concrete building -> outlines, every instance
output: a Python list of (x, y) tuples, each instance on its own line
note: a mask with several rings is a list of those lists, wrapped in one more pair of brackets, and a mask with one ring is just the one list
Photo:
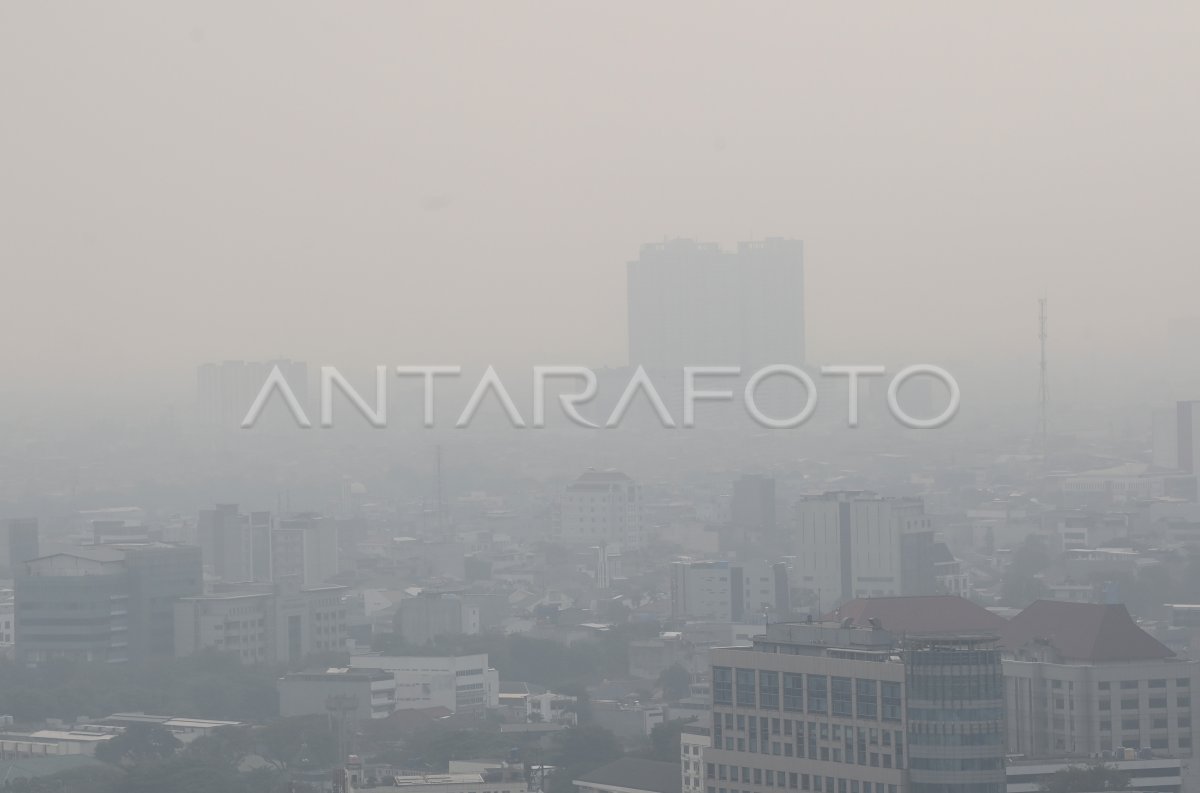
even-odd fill
[(204, 650), (214, 650), (237, 655), (244, 664), (275, 662), (275, 645), (273, 637), (274, 617), (274, 594), (266, 592), (223, 592), (179, 599), (175, 606), (176, 653), (182, 657)]
[(652, 370), (677, 370), (683, 366), (740, 366), (746, 369), (781, 363), (801, 365), (805, 358), (803, 242), (773, 238), (760, 241), (740, 243), (735, 253), (723, 251), (717, 245), (680, 240), (642, 246), (639, 258), (627, 267), (629, 364)]
[(0, 577), (12, 577), (18, 565), (23, 562), (39, 557), (39, 534), (37, 518), (12, 518), (0, 524)]
[(200, 552), (199, 548), (158, 543), (132, 545), (111, 545), (84, 547), (21, 563), (16, 580), (16, 654), (23, 663), (34, 664), (56, 659), (119, 662), (174, 654), (174, 600), (201, 592)]
[(824, 607), (860, 597), (933, 594), (936, 590), (933, 549), (934, 531), (931, 519), (926, 516), (920, 499), (883, 497), (867, 491), (840, 491), (801, 499), (796, 506), (796, 533), (793, 539), (793, 584), (818, 596)]
[(396, 709), (396, 685), (394, 676), (386, 671), (374, 669), (331, 668), (326, 670), (290, 673), (279, 679), (277, 685), (280, 701), (280, 717), (289, 717), (331, 713), (336, 710), (351, 713), (353, 721), (357, 723), (386, 718)]
[(707, 727), (700, 727), (689, 725), (682, 728), (680, 739), (681, 755), (680, 769), (682, 793), (705, 793), (705, 781), (703, 753), (711, 746), (711, 730)]
[(788, 572), (785, 564), (765, 562), (738, 564), (722, 561), (688, 562), (682, 561), (671, 564), (671, 617), (677, 620), (700, 620), (720, 622), (738, 622), (759, 619), (766, 610), (786, 612), (790, 606)]
[(314, 513), (305, 513), (280, 519), (271, 532), (271, 566), (272, 580), (278, 581), (284, 578), (297, 577), (308, 587), (324, 584), (338, 574), (340, 554), (337, 523)]
[(205, 568), (223, 582), (267, 582), (271, 580), (271, 564), (272, 519), (269, 512), (255, 512), (248, 515), (240, 513), (236, 504), (219, 504), (213, 509), (200, 511), (197, 524), (197, 541), (202, 551)]
[(681, 793), (679, 767), (674, 763), (631, 757), (622, 757), (582, 775), (573, 782), (578, 793)]
[(480, 606), (470, 604), (455, 594), (431, 592), (422, 592), (417, 597), (402, 599), (396, 614), (395, 624), (396, 630), (406, 644), (419, 646), (431, 643), (439, 636), (474, 635), (480, 632)]
[(630, 477), (616, 470), (600, 471), (588, 470), (568, 486), (561, 501), (557, 538), (566, 544), (590, 546), (603, 545), (620, 552), (631, 551), (641, 548), (645, 542), (643, 525), (641, 489)]
[(345, 651), (348, 639), (347, 615), (344, 600), (347, 588), (342, 586), (298, 587), (293, 580), (276, 584), (254, 585), (180, 599), (175, 605), (176, 653), (183, 657), (208, 648), (235, 654), (245, 663), (296, 663), (315, 653)]
[(391, 772), (395, 769), (372, 768), (364, 765), (359, 757), (351, 756), (350, 761), (337, 775), (333, 788), (343, 793), (359, 793), (404, 790), (408, 793), (528, 793), (524, 766), (516, 764), (501, 763), (499, 767), (485, 768), (478, 772), (454, 772), (414, 775), (397, 775)]
[(1123, 605), (1073, 603), (1038, 600), (1010, 620), (1002, 635), (1008, 716), (1008, 751), (1028, 758), (1096, 756), (1126, 747), (1186, 759), (1196, 758), (1197, 734), (1192, 727), (1200, 718), (1192, 692), (1200, 683), (1200, 661), (1183, 660), (1135, 624)]
[(476, 654), (457, 656), (389, 656), (371, 654), (351, 656), (351, 667), (357, 669), (382, 669), (392, 674), (396, 684), (396, 709), (420, 709), (441, 706), (454, 713), (473, 712), (499, 707), (499, 676), (495, 669), (489, 668), (487, 654)]
[(745, 536), (762, 540), (772, 540), (776, 532), (776, 490), (774, 478), (750, 473), (734, 481), (731, 503), (731, 522), (735, 531), (740, 532)]
[(802, 791), (883, 793), (1001, 793), (1004, 789), (1004, 705), (1000, 655), (991, 636), (903, 637), (878, 628), (843, 627), (838, 623), (775, 623), (750, 648), (713, 649), (712, 748), (704, 750), (706, 791), (741, 789), (764, 792), (776, 787)]
[[(1104, 765), (1128, 777), (1128, 790), (1149, 793), (1180, 793), (1183, 789), (1183, 765), (1179, 759), (1171, 758), (1135, 759), (1131, 760), (1102, 758)], [(1039, 793), (1043, 790), (1042, 785), (1058, 772), (1074, 766), (1087, 765), (1079, 761), (1055, 761), (1021, 761), (1010, 763), (1007, 767), (1007, 793)]]

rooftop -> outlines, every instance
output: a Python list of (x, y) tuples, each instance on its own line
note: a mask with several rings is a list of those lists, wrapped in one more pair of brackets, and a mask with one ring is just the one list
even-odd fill
[(623, 757), (583, 775), (573, 781), (587, 785), (624, 788), (630, 790), (650, 791), (654, 793), (681, 793), (681, 776), (678, 762), (664, 762), (631, 757)]
[(1176, 654), (1137, 625), (1123, 605), (1078, 603), (1038, 600), (1016, 615), (1001, 632), (1001, 645), (1008, 652), (1015, 653), (1021, 648), (1034, 643), (1051, 646), (1064, 660), (1092, 662), (1119, 662), (1169, 659)]

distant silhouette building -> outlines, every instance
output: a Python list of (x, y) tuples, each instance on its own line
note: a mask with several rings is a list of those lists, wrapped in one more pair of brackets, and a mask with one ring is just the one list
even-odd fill
[(819, 594), (824, 608), (860, 597), (934, 594), (936, 590), (933, 548), (934, 529), (920, 499), (888, 498), (866, 491), (840, 491), (801, 499), (796, 506), (797, 524), (794, 539), (793, 585)]
[(761, 475), (752, 474), (743, 476), (734, 482), (731, 509), (731, 519), (735, 530), (760, 538), (768, 538), (774, 536), (776, 529), (776, 491), (774, 478)]
[[(202, 364), (197, 371), (197, 413), (200, 426), (209, 429), (237, 430), (272, 371), (277, 365), (303, 409), (308, 410), (308, 372), (306, 363), (287, 359), (278, 359), (259, 362), (251, 362), (238, 360)], [(295, 426), (279, 395), (273, 395), (257, 427), (272, 427)]]
[(757, 621), (762, 619), (764, 611), (768, 609), (784, 612), (788, 611), (788, 572), (785, 564), (765, 562), (737, 564), (726, 561), (703, 561), (699, 562), (672, 562), (671, 567), (671, 618), (679, 620), (701, 620), (721, 622)]
[(218, 578), (226, 582), (266, 582), (271, 580), (271, 560), (272, 520), (269, 512), (256, 512), (246, 515), (239, 512), (236, 504), (219, 504), (213, 509), (200, 511), (197, 526), (197, 539), (203, 554), (204, 565)]
[(641, 548), (644, 543), (642, 519), (642, 497), (640, 487), (626, 474), (613, 470), (601, 471), (589, 470), (568, 486), (561, 502), (559, 539), (568, 544), (605, 545), (614, 550), (624, 551)]
[(771, 238), (761, 241), (740, 243), (735, 252), (722, 251), (718, 245), (686, 240), (644, 245), (637, 260), (630, 263), (627, 268), (629, 364), (653, 370), (675, 370), (683, 366), (740, 366), (750, 368), (782, 363), (800, 365), (805, 359), (803, 241)]
[(18, 564), (36, 558), (39, 554), (38, 519), (30, 517), (9, 519), (0, 525), (0, 575), (10, 577)]
[(338, 526), (336, 522), (314, 513), (303, 513), (281, 518), (271, 530), (271, 568), (272, 580), (278, 581), (287, 577), (296, 577), (306, 586), (316, 586), (327, 582), (336, 575), (339, 569)]

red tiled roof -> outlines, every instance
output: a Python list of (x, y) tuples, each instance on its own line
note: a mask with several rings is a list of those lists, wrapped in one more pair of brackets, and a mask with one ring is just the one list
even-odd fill
[(853, 619), (853, 624), (864, 627), (869, 625), (871, 619), (876, 619), (884, 630), (899, 634), (978, 633), (1000, 633), (1006, 625), (1005, 619), (970, 600), (954, 595), (932, 595), (860, 598), (847, 602), (823, 618), (829, 620)]
[(1035, 641), (1045, 642), (1052, 646), (1063, 660), (1086, 661), (1116, 661), (1161, 660), (1175, 655), (1171, 650), (1139, 627), (1122, 604), (1091, 604), (1038, 600), (1011, 619), (1002, 634), (1001, 645), (1011, 653)]

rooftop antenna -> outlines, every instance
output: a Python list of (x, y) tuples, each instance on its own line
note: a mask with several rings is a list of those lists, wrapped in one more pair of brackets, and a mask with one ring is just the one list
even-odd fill
[(1039, 433), (1040, 449), (1043, 466), (1046, 466), (1048, 457), (1048, 379), (1046, 350), (1047, 330), (1047, 301), (1044, 297), (1039, 299), (1039, 331), (1040, 355), (1039, 408)]

